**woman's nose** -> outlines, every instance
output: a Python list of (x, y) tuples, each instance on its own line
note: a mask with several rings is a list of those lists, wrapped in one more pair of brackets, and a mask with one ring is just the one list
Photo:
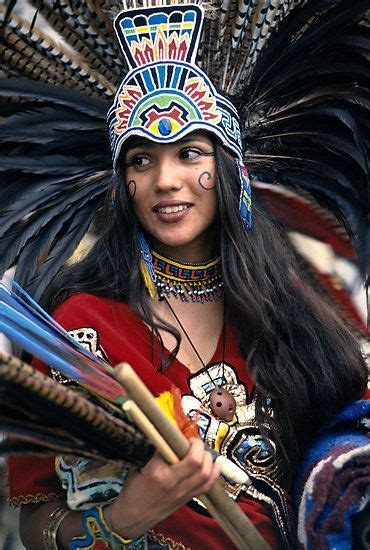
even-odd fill
[(154, 185), (154, 189), (159, 192), (167, 191), (172, 190), (177, 190), (181, 188), (181, 175), (175, 163), (171, 162), (171, 160), (161, 160), (156, 167)]

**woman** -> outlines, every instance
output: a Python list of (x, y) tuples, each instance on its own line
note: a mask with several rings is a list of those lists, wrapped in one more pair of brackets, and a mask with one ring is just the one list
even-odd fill
[[(366, 372), (355, 340), (331, 310), (306, 282), (279, 237), (277, 231), (254, 206), (254, 229), (248, 232), (238, 221), (238, 172), (235, 162), (225, 150), (206, 133), (197, 132), (178, 142), (162, 145), (147, 141), (128, 144), (118, 172), (116, 210), (110, 227), (83, 261), (62, 271), (46, 298), (48, 308), (55, 311), (55, 318), (69, 330), (88, 326), (97, 329), (99, 344), (113, 365), (126, 358), (129, 346), (144, 346), (129, 358), (141, 375), (149, 362), (186, 393), (185, 408), (191, 392), (188, 382), (206, 371), (215, 388), (215, 364), (223, 363), (246, 383), (249, 399), (256, 406), (256, 420), (239, 425), (232, 438), (233, 445), (242, 434), (251, 436), (258, 425), (270, 448), (268, 455), (260, 441), (256, 459), (245, 458), (252, 474), (265, 473), (281, 492), (289, 492), (289, 477), (320, 427), (350, 401), (362, 396), (365, 386)], [(207, 491), (220, 473), (199, 441), (194, 441), (189, 455), (177, 466), (167, 466), (157, 455), (141, 473), (132, 474), (111, 506), (110, 523), (115, 532), (132, 540), (159, 524), (159, 532), (176, 541), (201, 547), (207, 544), (221, 548), (231, 547), (218, 530), (215, 541), (210, 537), (208, 524), (194, 535), (182, 531), (188, 520), (201, 515), (187, 506), (177, 509), (193, 497)], [(171, 264), (207, 264), (221, 252), (224, 291), (208, 302), (182, 301), (167, 292), (162, 300), (148, 297), (139, 269), (138, 252), (133, 247), (139, 227), (143, 228), (155, 253)], [(46, 518), (57, 505), (53, 502), (22, 507), (21, 532), (27, 548), (39, 547)], [(238, 488), (244, 507), (270, 543), (276, 547), (272, 524), (264, 507), (250, 500), (251, 493), (245, 488)], [(81, 535), (81, 512), (71, 512), (58, 529), (58, 541), (63, 549), (72, 538)], [(159, 383), (152, 380), (152, 369), (142, 377), (157, 392)], [(202, 405), (214, 421), (220, 421), (204, 397)], [(117, 335), (121, 348), (112, 344), (116, 330), (127, 332)], [(110, 331), (103, 327), (109, 321)]]
[[(197, 412), (201, 437), (235, 464), (253, 482), (225, 480), (226, 490), (236, 499), (271, 546), (293, 546), (289, 496), (296, 467), (319, 429), (349, 402), (363, 396), (367, 374), (356, 340), (334, 311), (310, 285), (273, 224), (266, 219), (256, 200), (253, 209), (253, 229), (250, 222), (249, 182), (243, 166), (238, 117), (232, 104), (220, 96), (194, 63), (196, 39), (185, 40), (191, 52), (183, 58), (181, 39), (177, 41), (179, 58), (156, 59), (156, 68), (142, 58), (129, 41), (136, 12), (119, 14), (115, 27), (131, 69), (118, 91), (108, 117), (116, 177), (106, 207), (107, 230), (84, 260), (61, 271), (44, 297), (43, 304), (66, 329), (113, 365), (123, 360), (130, 362), (155, 394), (175, 384), (181, 389), (183, 409), (190, 417)], [(10, 465), (11, 495), (22, 501), (21, 532), (26, 547), (36, 548), (52, 539), (63, 549), (74, 539), (75, 548), (87, 546), (90, 536), (97, 542), (106, 528), (120, 545), (141, 545), (141, 536), (150, 531), (149, 539), (176, 548), (231, 548), (230, 543), (196, 500), (188, 502), (208, 490), (220, 474), (200, 440), (193, 440), (189, 454), (177, 466), (168, 466), (156, 455), (141, 472), (132, 472), (126, 480), (121, 472), (96, 475), (96, 465), (72, 464), (62, 458), (57, 468), (74, 508), (91, 507), (99, 512), (67, 511), (52, 460), (37, 461), (13, 458)], [(178, 7), (176, 13), (194, 16), (194, 37), (199, 31), (199, 6)], [(149, 41), (141, 19), (135, 31), (146, 33), (138, 52), (143, 53)], [(168, 16), (170, 32), (174, 32), (171, 7), (161, 8), (159, 14)], [(169, 96), (161, 78), (176, 88)], [(181, 92), (181, 101), (175, 111), (172, 101)], [(112, 499), (102, 510), (93, 505)], [(157, 18), (158, 13), (149, 7), (145, 13)], [(26, 471), (28, 480), (21, 479), (21, 470)], [(194, 71), (189, 82), (185, 71)], [(184, 78), (175, 72), (179, 64)]]

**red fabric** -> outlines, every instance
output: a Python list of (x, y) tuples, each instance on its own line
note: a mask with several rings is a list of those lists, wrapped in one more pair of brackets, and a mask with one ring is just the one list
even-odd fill
[[(159, 523), (153, 530), (156, 534), (161, 533), (170, 538), (176, 542), (180, 542), (193, 550), (203, 550), (207, 549), (218, 550), (234, 550), (236, 547), (234, 545), (212, 518), (201, 515), (189, 506), (183, 506), (165, 520)], [(275, 536), (271, 520), (267, 514), (264, 505), (250, 499), (247, 503), (243, 503), (241, 507), (251, 521), (260, 532), (273, 549), (279, 548)]]
[[(152, 363), (152, 337), (149, 330), (132, 312), (127, 305), (84, 294), (80, 294), (70, 298), (56, 310), (53, 316), (65, 329), (71, 330), (83, 327), (93, 328), (98, 332), (99, 338), (98, 344), (102, 347), (112, 365), (125, 361), (130, 363), (153, 392), (158, 394), (165, 390), (170, 390), (172, 382), (184, 393), (190, 392), (187, 380), (190, 374), (189, 370), (176, 359), (167, 369), (165, 375), (157, 372), (159, 361), (159, 345), (155, 346), (154, 355), (154, 367)], [(187, 506), (183, 506), (153, 530), (194, 549), (212, 548), (214, 550), (230, 549), (235, 548), (213, 519), (201, 514)], [(9, 463), (10, 485), (10, 497), (61, 492), (61, 487), (55, 473), (54, 459), (10, 458)], [(243, 499), (242, 508), (273, 548), (277, 547), (273, 525), (263, 504), (251, 499)], [(249, 394), (254, 387), (238, 348), (236, 336), (228, 326), (226, 330), (225, 356), (227, 360), (235, 369), (241, 381), (247, 385)], [(210, 363), (222, 360), (222, 342), (221, 339)], [(48, 370), (38, 361), (34, 361), (35, 366), (44, 372)]]

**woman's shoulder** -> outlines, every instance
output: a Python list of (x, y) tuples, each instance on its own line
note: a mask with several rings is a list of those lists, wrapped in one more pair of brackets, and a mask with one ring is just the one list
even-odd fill
[(59, 323), (71, 321), (75, 324), (76, 322), (91, 321), (93, 319), (103, 318), (108, 319), (115, 315), (119, 312), (121, 316), (133, 315), (129, 306), (124, 302), (87, 293), (78, 293), (69, 297), (56, 308), (51, 316)]

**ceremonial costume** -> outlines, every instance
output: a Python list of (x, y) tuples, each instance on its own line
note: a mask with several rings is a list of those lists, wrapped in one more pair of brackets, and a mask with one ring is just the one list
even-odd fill
[[(134, 316), (127, 305), (88, 295), (80, 294), (68, 299), (53, 315), (71, 334), (95, 353), (103, 355), (114, 365), (124, 360), (130, 363), (150, 389), (157, 395), (175, 385), (181, 390), (183, 407), (187, 413), (200, 411), (199, 425), (203, 439), (211, 446), (256, 477), (258, 489), (230, 483), (226, 488), (239, 502), (245, 512), (273, 547), (277, 544), (276, 530), (278, 518), (282, 529), (290, 529), (288, 497), (283, 490), (284, 476), (258, 432), (254, 418), (254, 387), (252, 379), (238, 350), (238, 343), (233, 326), (229, 322), (226, 329), (225, 364), (222, 359), (222, 337), (219, 342), (213, 357), (207, 366), (208, 376), (202, 369), (193, 375), (176, 359), (163, 374), (158, 371), (160, 346), (153, 338), (148, 328)], [(181, 508), (152, 530), (192, 548), (212, 548), (223, 549), (230, 544), (215, 523), (207, 514), (199, 503), (194, 502)], [(42, 469), (39, 460), (21, 459), (10, 459), (10, 502), (17, 505), (55, 498), (55, 493), (60, 493), (61, 487), (56, 480), (54, 459), (48, 460)], [(220, 384), (233, 394), (237, 401), (236, 415), (232, 422), (225, 423), (213, 416), (209, 403), (209, 395), (216, 384)], [(87, 488), (85, 472), (85, 494), (68, 495), (70, 504), (82, 510), (89, 501), (91, 506), (98, 501), (96, 478), (92, 489)], [(283, 540), (289, 540), (289, 532), (283, 532)], [(113, 494), (119, 490), (120, 486), (113, 486)], [(38, 368), (47, 369), (38, 362)]]
[[(78, 4), (57, 0), (58, 10), (50, 0), (35, 0), (36, 13), (28, 19), (10, 9), (6, 14), (2, 38), (5, 49), (0, 82), (1, 114), (7, 120), (0, 133), (4, 146), (0, 161), (3, 173), (0, 200), (3, 211), (0, 232), (0, 274), (17, 262), (16, 280), (38, 301), (52, 278), (74, 250), (104, 202), (107, 190), (115, 195), (109, 140), (115, 165), (124, 140), (137, 134), (166, 144), (195, 129), (203, 129), (218, 137), (238, 161), (241, 171), (240, 214), (247, 226), (251, 224), (249, 175), (268, 215), (279, 223), (289, 240), (291, 230), (330, 245), (334, 254), (351, 262), (358, 256), (360, 268), (365, 271), (367, 198), (366, 103), (367, 70), (365, 41), (367, 1), (361, 0), (349, 6), (345, 0), (264, 2), (207, 2), (197, 5), (146, 7), (138, 2), (128, 3), (123, 12), (121, 3), (93, 0)], [(312, 266), (316, 281), (339, 303), (347, 316), (364, 330), (358, 311), (345, 291), (345, 282)], [(342, 220), (344, 215), (356, 238), (352, 243), (329, 210)], [(55, 32), (48, 34), (37, 15), (42, 15)], [(108, 111), (109, 134), (105, 131)], [(17, 197), (19, 208), (12, 203)], [(14, 96), (14, 104), (7, 103)]]
[[(70, 45), (59, 43), (37, 26), (37, 13), (28, 28), (10, 5), (5, 18), (3, 41), (8, 48), (0, 84), (0, 97), (14, 99), (1, 105), (1, 114), (5, 119), (0, 136), (7, 149), (0, 157), (4, 177), (1, 189), (0, 273), (17, 262), (15, 279), (38, 301), (89, 228), (104, 203), (111, 202), (109, 226), (126, 197), (119, 171), (130, 167), (122, 153), (134, 137), (161, 144), (173, 144), (195, 131), (206, 132), (224, 152), (238, 175), (238, 222), (244, 233), (253, 227), (251, 179), (263, 208), (279, 227), (287, 248), (293, 249), (288, 233), (296, 231), (330, 244), (335, 252), (352, 262), (357, 257), (364, 272), (365, 233), (364, 229), (367, 161), (364, 119), (368, 106), (365, 100), (365, 0), (351, 6), (344, 0), (297, 2), (212, 2), (147, 6), (134, 2), (119, 8), (102, 0), (89, 0), (84, 3), (57, 2), (33, 0), (38, 11)], [(93, 363), (103, 383), (111, 366), (127, 360), (155, 395), (176, 385), (180, 390), (183, 412), (198, 423), (201, 438), (212, 448), (250, 476), (252, 485), (225, 480), (225, 490), (235, 499), (272, 547), (294, 545), (294, 529), (277, 442), (267, 437), (275, 416), (268, 392), (264, 395), (263, 438), (255, 420), (256, 389), (245, 360), (247, 352), (235, 329), (239, 321), (226, 310), (223, 333), (211, 362), (194, 374), (175, 358), (164, 371), (160, 345), (152, 330), (135, 316), (127, 304), (131, 298), (128, 287), (115, 289), (104, 298), (77, 292), (54, 312), (55, 319), (70, 333), (68, 337), (33, 305), (2, 293), (0, 297), (36, 320), (46, 332), (31, 338), (38, 345), (28, 348), (27, 338), (19, 342), (12, 326), (10, 330), (18, 344), (36, 355), (56, 329), (61, 363), (72, 360), (74, 367)], [(170, 303), (175, 298), (193, 303), (221, 299), (224, 291), (222, 272), (230, 268), (214, 257), (205, 265), (185, 266), (150, 250), (150, 238), (135, 220), (135, 260), (141, 271), (140, 289), (154, 299), (164, 299), (183, 329)], [(94, 533), (88, 520), (100, 522), (102, 535), (116, 537), (99, 506), (117, 495), (126, 480), (122, 465), (105, 467), (109, 452), (102, 455), (102, 463), (90, 463), (86, 453), (80, 462), (74, 446), (71, 460), (67, 452), (60, 452), (56, 464), (71, 508), (94, 510), (83, 525), (88, 537)], [(197, 501), (182, 507), (150, 531), (150, 540), (176, 548), (231, 548), (230, 543)], [(61, 493), (52, 458), (38, 461), (15, 458), (10, 461), (11, 503), (20, 504), (52, 500)], [(233, 414), (227, 420), (216, 413), (215, 390), (228, 397)], [(77, 354), (71, 336), (99, 359)], [(51, 364), (53, 378), (64, 385), (72, 383)], [(361, 324), (350, 302), (346, 302), (346, 315)], [(37, 368), (48, 373), (47, 366), (36, 360)], [(349, 224), (357, 237), (351, 246)], [(329, 282), (329, 287), (338, 299), (337, 287)], [(144, 462), (151, 456), (146, 442)], [(346, 218), (345, 232), (339, 224)], [(100, 397), (107, 399), (102, 385)]]

